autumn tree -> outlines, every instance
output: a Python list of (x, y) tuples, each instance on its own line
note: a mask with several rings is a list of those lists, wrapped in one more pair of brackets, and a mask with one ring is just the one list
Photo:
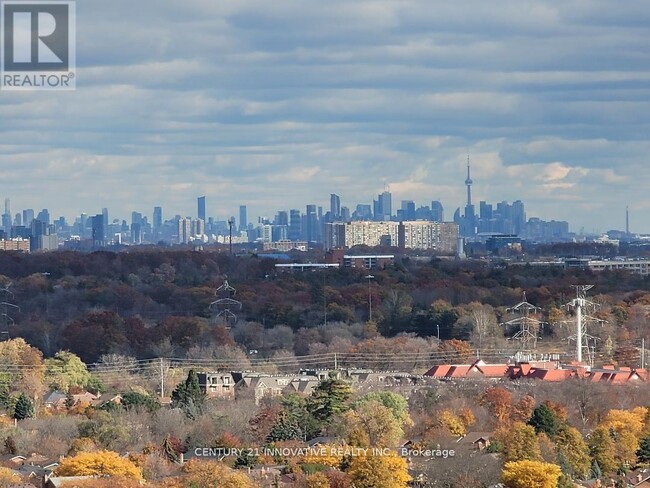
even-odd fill
[(45, 360), (45, 380), (49, 386), (58, 390), (66, 392), (72, 387), (83, 388), (87, 385), (91, 378), (86, 366), (79, 357), (70, 352), (64, 351), (58, 351), (53, 358), (49, 358)]
[(462, 419), (450, 410), (446, 409), (441, 411), (438, 417), (439, 423), (452, 435), (456, 437), (460, 437), (464, 436), (467, 432), (467, 428)]
[(359, 456), (353, 457), (347, 472), (355, 488), (406, 488), (411, 478), (408, 473), (406, 460), (394, 454), (386, 456)]
[(0, 342), (0, 385), (7, 388), (7, 392), (19, 390), (24, 392), (32, 397), (38, 396), (43, 393), (43, 377), (44, 369), (42, 352), (31, 346), (22, 338), (16, 338)]
[(490, 387), (481, 396), (479, 400), (480, 404), (486, 407), (499, 424), (503, 424), (509, 417), (512, 406), (512, 395), (509, 391), (502, 387)]
[(520, 422), (516, 422), (503, 432), (502, 439), (504, 450), (504, 457), (505, 461), (531, 460), (534, 461), (541, 460), (542, 457), (538, 440), (533, 427)]
[(97, 451), (95, 452), (81, 452), (75, 456), (63, 459), (56, 471), (57, 476), (123, 476), (135, 479), (142, 478), (140, 469), (128, 459), (120, 457), (117, 453), (110, 451)]
[(607, 429), (614, 442), (614, 448), (615, 458), (619, 466), (633, 466), (637, 461), (636, 455), (644, 428), (647, 411), (646, 407), (638, 407), (630, 411), (613, 409), (609, 411), (600, 426)]
[(535, 400), (533, 396), (527, 394), (522, 396), (517, 403), (513, 404), (512, 410), (510, 416), (513, 421), (518, 421), (526, 423), (530, 420), (532, 415), (535, 408)]
[(324, 473), (320, 472), (314, 474), (307, 477), (306, 484), (306, 488), (330, 488), (330, 484), (327, 477)]
[(608, 428), (600, 427), (592, 431), (588, 439), (588, 445), (591, 457), (598, 466), (602, 473), (606, 474), (614, 472), (617, 467), (617, 462), (614, 456), (615, 448), (614, 442), (611, 437)]
[(562, 456), (566, 461), (570, 470), (570, 474), (576, 477), (587, 478), (589, 474), (591, 466), (591, 461), (589, 453), (589, 449), (582, 436), (578, 430), (569, 426), (562, 426), (557, 431), (554, 439), (558, 453), (558, 456)]
[(243, 473), (232, 469), (220, 462), (214, 461), (207, 461), (189, 460), (183, 467), (184, 477), (182, 486), (189, 486), (195, 488), (211, 488), (215, 487), (224, 488), (253, 488), (254, 486), (250, 478)]
[(19, 486), (21, 483), (21, 477), (11, 469), (6, 467), (0, 467), (0, 487), (6, 487)]
[(561, 475), (561, 469), (556, 465), (537, 461), (525, 460), (520, 461), (513, 461), (505, 463), (502, 475), (502, 480), (505, 488), (556, 488), (559, 479)]
[(404, 434), (403, 428), (404, 422), (396, 417), (390, 409), (376, 400), (372, 400), (359, 403), (352, 409), (345, 413), (344, 419), (348, 432), (348, 440), (351, 445), (363, 447), (395, 447), (398, 441)]

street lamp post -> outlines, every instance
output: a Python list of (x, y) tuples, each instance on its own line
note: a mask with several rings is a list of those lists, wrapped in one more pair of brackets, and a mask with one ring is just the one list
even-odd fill
[(367, 275), (366, 278), (368, 281), (368, 288), (369, 308), (369, 322), (372, 322), (372, 301), (371, 284), (371, 280), (374, 279), (374, 275)]

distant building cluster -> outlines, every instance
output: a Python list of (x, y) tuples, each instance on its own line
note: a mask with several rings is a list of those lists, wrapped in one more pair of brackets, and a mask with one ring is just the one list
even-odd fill
[(498, 234), (511, 235), (526, 239), (543, 242), (559, 242), (569, 240), (572, 236), (569, 231), (569, 224), (565, 221), (545, 221), (535, 217), (527, 220), (524, 203), (520, 199), (510, 204), (504, 201), (497, 203), (495, 206), (484, 201), (479, 202), (479, 213), (472, 202), (472, 196), (471, 189), (473, 182), (471, 178), (469, 161), (468, 159), (466, 184), (467, 200), (463, 211), (457, 209), (454, 215), (454, 221), (459, 227), (460, 236), (467, 238), (476, 238), (482, 235)]
[(465, 242), (484, 242), (495, 236), (506, 236), (519, 241), (507, 243), (509, 251), (524, 239), (546, 242), (566, 241), (572, 238), (567, 221), (544, 221), (535, 217), (527, 219), (523, 201), (489, 204), (481, 200), (478, 214), (472, 202), (472, 182), (468, 160), (466, 185), (467, 201), (463, 212), (457, 209), (452, 222), (446, 221), (443, 203), (433, 199), (429, 205), (418, 205), (412, 200), (402, 200), (398, 209), (387, 187), (370, 204), (360, 203), (353, 207), (343, 206), (339, 194), (330, 194), (329, 209), (309, 203), (303, 209), (278, 210), (273, 217), (259, 216), (256, 223), (250, 221), (246, 205), (240, 205), (238, 218), (221, 219), (209, 216), (209, 203), (204, 195), (197, 198), (196, 216), (175, 215), (164, 220), (162, 206), (155, 206), (151, 217), (132, 211), (130, 220), (111, 218), (106, 207), (97, 215), (80, 214), (71, 224), (64, 217), (51, 221), (49, 211), (44, 209), (36, 215), (33, 209), (27, 209), (12, 216), (10, 200), (6, 198), (0, 231), (0, 250), (28, 251), (22, 241), (29, 240), (29, 251), (50, 250), (61, 247), (84, 250), (92, 250), (119, 245), (163, 244), (168, 245), (200, 245), (206, 243), (238, 244), (256, 243), (268, 251), (306, 250), (321, 245), (325, 250), (358, 246), (387, 246), (463, 256)]

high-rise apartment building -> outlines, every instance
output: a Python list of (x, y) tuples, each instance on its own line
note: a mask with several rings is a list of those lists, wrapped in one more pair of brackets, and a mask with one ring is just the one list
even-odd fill
[(191, 238), (192, 232), (192, 220), (190, 217), (178, 219), (178, 244), (185, 244), (189, 243)]

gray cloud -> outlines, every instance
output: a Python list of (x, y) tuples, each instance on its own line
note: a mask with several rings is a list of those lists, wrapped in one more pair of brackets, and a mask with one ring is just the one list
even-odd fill
[(86, 0), (78, 5), (78, 90), (72, 93), (0, 93), (0, 197), (11, 196), (16, 208), (49, 206), (54, 214), (72, 216), (109, 206), (112, 214), (126, 216), (132, 209), (149, 213), (154, 205), (162, 204), (167, 213), (194, 214), (196, 195), (207, 194), (210, 214), (223, 218), (236, 213), (237, 204), (248, 203), (250, 217), (315, 203), (327, 206), (330, 191), (341, 194), (344, 206), (367, 202), (388, 183), (397, 201), (409, 198), (422, 205), (441, 198), (449, 215), (463, 202), (466, 153), (471, 152), (477, 200), (525, 200), (529, 215), (569, 220), (574, 229), (604, 230), (622, 226), (625, 204), (636, 211), (635, 230), (650, 231), (646, 209), (650, 207), (644, 183), (650, 176), (646, 159), (650, 126), (649, 11), (644, 1), (628, 1), (624, 8), (611, 2), (467, 1), (461, 5), (440, 1), (223, 1), (193, 0), (181, 2), (141, 0), (137, 2)]

